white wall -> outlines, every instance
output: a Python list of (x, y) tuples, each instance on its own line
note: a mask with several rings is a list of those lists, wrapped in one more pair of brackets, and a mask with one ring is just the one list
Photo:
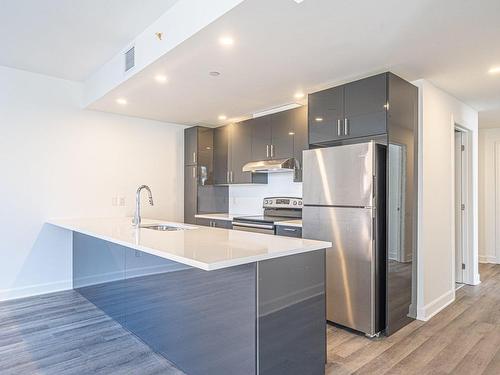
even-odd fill
[[(0, 300), (47, 292), (71, 287), (71, 234), (43, 223), (50, 217), (63, 217), (122, 216), (132, 214), (135, 189), (142, 183), (151, 185), (155, 200), (154, 208), (145, 207), (144, 216), (181, 220), (183, 216), (183, 126), (84, 110), (80, 110), (83, 88), (81, 84), (8, 68), (0, 67), (0, 195), (2, 199), (0, 211)], [(125, 207), (112, 206), (112, 197), (125, 196)]]
[(496, 263), (500, 264), (500, 232), (499, 234), (500, 211), (500, 128), (479, 129), (479, 261), (486, 263)]
[(293, 182), (293, 172), (285, 173), (272, 173), (268, 174), (268, 185), (233, 185), (229, 187), (229, 212), (235, 215), (250, 214), (262, 214), (263, 209), (262, 206), (264, 197), (275, 197), (279, 196), (288, 197), (302, 197), (302, 183), (297, 183)]
[(472, 266), (469, 283), (479, 283), (477, 264), (478, 247), (477, 242), (478, 237), (477, 214), (478, 202), (477, 198), (478, 184), (478, 115), (476, 111), (425, 80), (413, 82), (419, 87), (419, 196), (417, 282), (417, 318), (427, 320), (454, 300), (455, 296), (454, 274), (455, 270), (454, 231), (454, 129), (456, 123), (470, 130), (472, 135), (472, 176), (474, 193), (470, 209), (473, 219), (473, 259), (468, 263)]

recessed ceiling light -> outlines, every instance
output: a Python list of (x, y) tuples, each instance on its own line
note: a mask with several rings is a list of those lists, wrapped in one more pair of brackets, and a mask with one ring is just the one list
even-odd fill
[(500, 73), (500, 66), (495, 66), (497, 67), (492, 67), (489, 71), (490, 74), (496, 74)]
[(321, 117), (316, 117), (315, 120), (317, 122), (322, 122), (323, 120), (323, 118)]
[(208, 75), (215, 77), (220, 76), (221, 73), (217, 71), (212, 71), (208, 73), (210, 74)]
[(305, 94), (302, 92), (298, 92), (294, 94), (294, 96), (296, 99), (300, 99), (304, 98)]
[(121, 105), (125, 105), (127, 104), (127, 100), (124, 98), (118, 98), (117, 100), (116, 98), (116, 103), (120, 104)]
[(303, 2), (305, 0), (294, 0), (295, 2), (299, 4)]
[(234, 43), (234, 39), (230, 36), (223, 36), (219, 38), (219, 43), (224, 46), (232, 46)]
[(166, 83), (168, 78), (167, 77), (167, 76), (159, 74), (155, 76), (155, 80), (159, 83)]
[(227, 119), (227, 116), (225, 115), (219, 115), (218, 118), (219, 120), (223, 121)]
[(294, 132), (290, 132), (287, 134), (291, 135), (295, 135), (295, 133)]

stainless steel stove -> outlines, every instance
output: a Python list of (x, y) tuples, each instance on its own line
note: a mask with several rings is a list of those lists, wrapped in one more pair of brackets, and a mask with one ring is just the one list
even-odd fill
[(269, 197), (263, 199), (263, 215), (235, 217), (233, 220), (233, 229), (238, 230), (246, 231), (269, 234), (275, 234), (276, 230), (276, 222), (285, 221), (296, 219), (301, 219), (302, 215), (302, 199), (294, 197)]

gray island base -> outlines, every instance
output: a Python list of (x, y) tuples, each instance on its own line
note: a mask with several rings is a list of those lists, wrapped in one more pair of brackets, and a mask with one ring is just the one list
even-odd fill
[(244, 375), (248, 374), (273, 375), (323, 375), (326, 358), (325, 297), (325, 249), (270, 259), (211, 271), (206, 271), (80, 233), (73, 232), (73, 288), (188, 375)]

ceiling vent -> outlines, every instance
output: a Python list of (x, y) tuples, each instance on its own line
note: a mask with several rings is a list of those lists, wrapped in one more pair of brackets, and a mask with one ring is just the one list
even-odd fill
[(131, 47), (130, 49), (126, 51), (124, 55), (125, 57), (125, 72), (129, 71), (131, 69), (135, 66), (135, 47)]

